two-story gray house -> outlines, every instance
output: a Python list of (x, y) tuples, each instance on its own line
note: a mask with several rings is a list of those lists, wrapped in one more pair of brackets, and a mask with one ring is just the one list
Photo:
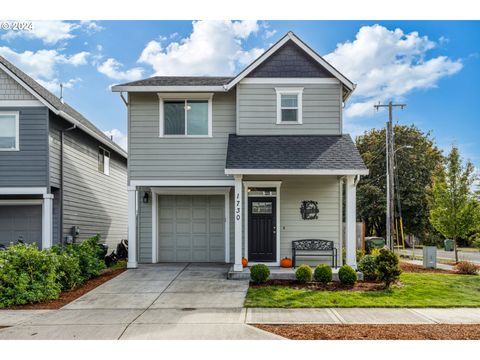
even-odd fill
[(235, 77), (154, 77), (112, 87), (114, 92), (127, 92), (129, 144), (128, 185), (129, 258), (128, 267), (135, 268), (138, 263), (177, 262), (217, 262), (234, 263), (233, 271), (242, 271), (242, 256), (250, 262), (278, 266), (282, 257), (291, 257), (292, 240), (314, 238), (334, 241), (338, 252), (338, 263), (342, 264), (341, 249), (346, 248), (346, 262), (356, 267), (356, 184), (360, 176), (369, 173), (350, 136), (342, 132), (342, 108), (356, 86), (296, 36), (290, 32)]
[(47, 248), (56, 243), (73, 240), (81, 240), (99, 233), (112, 249), (122, 239), (127, 237), (127, 153), (72, 107), (51, 93), (7, 60), (0, 56), (0, 244), (7, 245), (20, 239), (28, 243), (37, 243), (40, 248)]

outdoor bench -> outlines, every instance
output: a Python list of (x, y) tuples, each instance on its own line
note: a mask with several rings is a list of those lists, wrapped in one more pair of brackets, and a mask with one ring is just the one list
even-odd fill
[(334, 246), (334, 242), (329, 240), (315, 239), (303, 239), (299, 240), (292, 241), (292, 264), (295, 269), (296, 265), (296, 256), (308, 256), (327, 257), (331, 257), (332, 267), (337, 268), (337, 250)]

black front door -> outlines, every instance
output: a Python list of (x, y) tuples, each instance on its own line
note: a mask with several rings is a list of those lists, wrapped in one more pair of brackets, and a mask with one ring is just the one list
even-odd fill
[(272, 262), (276, 261), (276, 197), (248, 197), (248, 260), (255, 262)]

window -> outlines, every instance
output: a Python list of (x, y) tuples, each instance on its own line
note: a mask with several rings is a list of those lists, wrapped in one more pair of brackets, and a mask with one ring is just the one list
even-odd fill
[(0, 151), (19, 151), (19, 112), (0, 112)]
[(302, 98), (303, 88), (276, 88), (277, 96), (277, 124), (302, 124)]
[(272, 203), (270, 202), (252, 202), (252, 214), (272, 214)]
[(191, 98), (178, 100), (173, 98), (171, 99), (165, 93), (160, 100), (160, 136), (201, 137), (211, 136), (211, 123), (212, 115), (211, 95), (198, 95)]
[(98, 171), (106, 175), (110, 175), (110, 152), (101, 147), (99, 148), (98, 157)]

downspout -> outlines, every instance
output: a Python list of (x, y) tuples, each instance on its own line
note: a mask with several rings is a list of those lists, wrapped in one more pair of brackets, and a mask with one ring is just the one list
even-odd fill
[(60, 243), (63, 247), (64, 243), (63, 235), (64, 215), (64, 158), (64, 133), (72, 130), (76, 129), (76, 124), (68, 128), (60, 130), (60, 216), (59, 227)]

